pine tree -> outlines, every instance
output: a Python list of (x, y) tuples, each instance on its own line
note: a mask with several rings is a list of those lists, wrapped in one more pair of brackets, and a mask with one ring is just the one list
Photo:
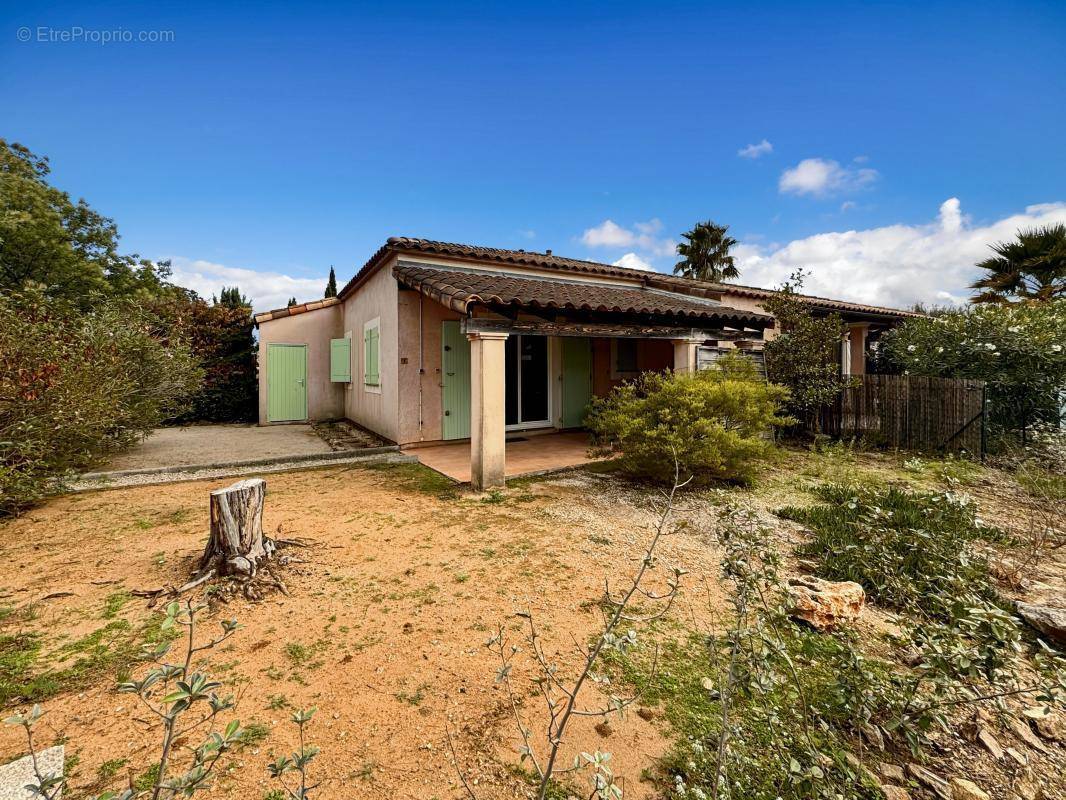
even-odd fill
[(251, 308), (251, 302), (242, 294), (237, 286), (232, 287), (223, 287), (219, 296), (217, 299), (213, 298), (213, 304), (220, 305), (234, 309), (247, 308)]
[(295, 297), (290, 297), (289, 301), (288, 299), (287, 307), (291, 308), (297, 304)]
[(335, 272), (333, 267), (331, 264), (328, 282), (324, 296), (326, 298), (337, 297), (337, 288)]

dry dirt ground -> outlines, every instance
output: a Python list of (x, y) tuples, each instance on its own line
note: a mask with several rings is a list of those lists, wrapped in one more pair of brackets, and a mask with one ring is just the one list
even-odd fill
[[(636, 567), (653, 519), (649, 493), (587, 471), (523, 482), (489, 497), (459, 496), (418, 465), (374, 469), (342, 467), (267, 475), (266, 529), (310, 544), (287, 551), (298, 561), (284, 569), (289, 594), (274, 593), (258, 603), (236, 598), (211, 610), (212, 619), (236, 617), (243, 627), (222, 647), (209, 653), (207, 668), (237, 692), (242, 723), (255, 723), (262, 738), (235, 755), (210, 795), (259, 800), (273, 787), (264, 765), (296, 744), (290, 710), (315, 705), (319, 710), (308, 732), (322, 751), (313, 768), (317, 798), (462, 798), (446, 730), (452, 731), (458, 765), (481, 799), (527, 797), (530, 789), (512, 770), (518, 741), (504, 690), (493, 681), (498, 662), (483, 643), (503, 623), (514, 635), (522, 623), (515, 611), (534, 613), (547, 651), (567, 667), (575, 665), (574, 640), (584, 642), (596, 629), (605, 576), (620, 582)], [(40, 634), (39, 664), (62, 670), (84, 656), (86, 641), (119, 651), (159, 617), (129, 591), (187, 581), (207, 537), (207, 492), (231, 482), (219, 480), (113, 490), (61, 497), (0, 528), (0, 563), (5, 564), (0, 634)], [(74, 755), (72, 797), (121, 785), (144, 772), (157, 749), (158, 731), (132, 697), (114, 692), (115, 663), (98, 668), (83, 665), (60, 693), (44, 701), (41, 742), (63, 741)], [(706, 530), (710, 507), (705, 496), (685, 501), (677, 513), (695, 524), (662, 543), (662, 563), (688, 569), (683, 596), (671, 613), (683, 625), (711, 628), (727, 606), (717, 578), (719, 555)], [(652, 797), (653, 788), (639, 779), (669, 744), (656, 717), (632, 713), (597, 733), (592, 719), (578, 719), (570, 739), (584, 749), (610, 750), (628, 797)], [(796, 500), (804, 486), (868, 467), (862, 462), (792, 455), (776, 466), (753, 499), (766, 509)], [(0, 762), (22, 754), (25, 746), (14, 729), (0, 729)], [(533, 675), (522, 651), (516, 667), (518, 685)], [(539, 731), (543, 718), (531, 694), (527, 706)]]
[[(450, 720), (462, 769), (484, 798), (523, 796), (524, 785), (503, 768), (517, 745), (503, 690), (494, 683), (496, 659), (482, 644), (501, 623), (516, 627), (515, 610), (535, 613), (548, 651), (569, 662), (573, 636), (583, 641), (595, 630), (604, 576), (622, 577), (635, 566), (652, 517), (639, 497), (621, 498), (605, 477), (561, 477), (510, 491), (504, 500), (441, 499), (408, 478), (410, 471), (338, 468), (269, 475), (265, 527), (308, 540), (285, 579), (291, 595), (274, 594), (259, 604), (235, 599), (219, 609), (216, 618), (236, 617), (243, 627), (224, 647), (211, 653), (210, 666), (240, 693), (239, 717), (269, 726), (265, 740), (239, 754), (213, 793), (257, 800), (272, 787), (264, 767), (271, 754), (294, 747), (294, 730), (287, 720), (289, 707), (318, 706), (310, 737), (323, 751), (315, 766), (319, 797), (455, 797), (458, 783), (446, 741), (445, 720)], [(14, 608), (3, 632), (41, 632), (46, 654), (125, 618), (135, 631), (153, 616), (143, 599), (126, 599), (120, 592), (183, 582), (191, 572), (207, 538), (207, 494), (228, 480), (121, 489), (59, 498), (4, 527), (0, 556), (8, 569), (1, 603)], [(46, 701), (45, 740), (61, 736), (78, 756), (74, 792), (92, 786), (103, 763), (126, 759), (112, 785), (144, 771), (159, 737), (131, 696), (113, 692), (114, 670), (80, 680), (81, 686)], [(653, 724), (632, 713), (609, 737), (618, 773), (627, 776), (628, 796), (641, 797), (637, 777), (665, 744)], [(702, 574), (713, 574), (717, 557), (697, 536), (683, 535), (665, 541), (663, 559)], [(0, 731), (0, 759), (16, 756), (24, 745), (12, 728)], [(685, 608), (699, 614), (707, 605), (705, 588), (695, 585), (686, 596)], [(574, 741), (595, 742), (591, 720), (576, 724)]]

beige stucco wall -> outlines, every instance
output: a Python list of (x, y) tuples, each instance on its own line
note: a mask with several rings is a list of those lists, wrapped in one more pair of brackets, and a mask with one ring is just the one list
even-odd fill
[(333, 305), (304, 313), (261, 323), (259, 329), (259, 421), (261, 425), (269, 424), (267, 409), (268, 371), (268, 347), (270, 343), (287, 344), (303, 344), (307, 346), (307, 404), (308, 418), (312, 420), (336, 419), (343, 416), (343, 385), (330, 382), (330, 339), (340, 337), (341, 305)]
[[(398, 286), (388, 267), (377, 271), (341, 304), (340, 336), (350, 335), (352, 339), (352, 382), (343, 386), (343, 402), (344, 416), (391, 441), (399, 441), (398, 324)], [(379, 366), (380, 387), (369, 387), (364, 384), (365, 367), (364, 326), (376, 318), (379, 323)]]
[(399, 334), (399, 432), (396, 440), (400, 445), (437, 441), (442, 438), (442, 322), (446, 320), (461, 320), (461, 315), (412, 290), (400, 289), (398, 300)]

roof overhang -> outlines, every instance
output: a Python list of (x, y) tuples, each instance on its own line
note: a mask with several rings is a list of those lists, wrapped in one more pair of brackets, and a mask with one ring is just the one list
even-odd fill
[(713, 300), (636, 285), (601, 284), (587, 281), (568, 281), (564, 278), (543, 278), (510, 273), (445, 268), (421, 263), (399, 261), (392, 266), (392, 273), (399, 283), (463, 315), (472, 315), (477, 307), (512, 316), (519, 310), (551, 318), (562, 316), (587, 322), (619, 323), (637, 321), (649, 326), (755, 329), (760, 330), (773, 326), (773, 317), (763, 314), (735, 309)]

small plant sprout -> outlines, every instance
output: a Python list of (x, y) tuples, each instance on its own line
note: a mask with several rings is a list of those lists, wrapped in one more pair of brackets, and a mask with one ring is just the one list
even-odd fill
[[(181, 774), (170, 776), (168, 770), (174, 758), (175, 743), (210, 723), (219, 715), (233, 708), (235, 704), (232, 694), (221, 698), (217, 692), (221, 684), (193, 668), (195, 654), (214, 648), (230, 637), (239, 628), (235, 620), (222, 621), (222, 634), (200, 645), (195, 644), (197, 614), (207, 607), (187, 601), (169, 603), (160, 629), (169, 632), (179, 627), (186, 630), (186, 643), (181, 663), (171, 664), (163, 660), (170, 650), (170, 642), (145, 647), (145, 657), (156, 665), (139, 680), (126, 681), (118, 685), (117, 691), (135, 695), (160, 723), (163, 731), (159, 758), (147, 772), (153, 776), (148, 786), (128, 788), (120, 792), (107, 791), (96, 800), (133, 800), (137, 798), (168, 800), (182, 796), (187, 798), (199, 791), (209, 788), (212, 774), (221, 757), (240, 741), (243, 733), (238, 720), (233, 720), (220, 732), (211, 732), (204, 741), (192, 749), (192, 760)], [(38, 766), (32, 736), (33, 726), (43, 713), (38, 705), (29, 714), (10, 717), (5, 722), (25, 727), (37, 782), (30, 790), (45, 800), (56, 800), (63, 788), (63, 776), (43, 776)]]
[(59, 775), (43, 775), (37, 756), (33, 739), (33, 727), (44, 713), (39, 705), (35, 704), (27, 714), (17, 714), (4, 719), (5, 724), (22, 727), (26, 735), (33, 771), (35, 782), (25, 786), (34, 796), (49, 800), (56, 800), (61, 794), (66, 780), (61, 770)]
[[(318, 783), (309, 785), (307, 781), (307, 767), (320, 751), (318, 747), (306, 744), (305, 729), (315, 713), (317, 709), (313, 708), (295, 711), (291, 716), (292, 721), (299, 727), (299, 749), (288, 756), (279, 757), (275, 762), (268, 764), (267, 768), (271, 776), (280, 782), (288, 798), (292, 800), (307, 800), (310, 792), (317, 787)], [(299, 773), (298, 787), (292, 788), (287, 784), (284, 776), (291, 772)]]
[[(182, 626), (187, 633), (182, 663), (174, 664), (163, 661), (171, 647), (167, 641), (146, 650), (146, 656), (157, 664), (142, 679), (119, 684), (118, 691), (135, 695), (146, 708), (161, 721), (163, 736), (155, 784), (147, 793), (151, 800), (168, 800), (179, 795), (189, 796), (209, 787), (212, 773), (221, 757), (239, 742), (243, 733), (238, 720), (231, 721), (222, 732), (213, 732), (192, 751), (192, 760), (185, 771), (172, 777), (168, 777), (175, 741), (210, 723), (219, 715), (233, 708), (235, 703), (232, 695), (221, 696), (216, 692), (222, 685), (206, 674), (193, 669), (193, 660), (197, 653), (213, 649), (226, 640), (238, 629), (236, 620), (221, 621), (222, 634), (200, 645), (195, 644), (197, 617), (207, 606), (189, 601), (183, 603), (173, 602), (166, 607), (161, 629), (166, 632)], [(122, 800), (136, 796), (130, 789), (118, 797)]]
[[(636, 627), (661, 618), (669, 611), (677, 595), (683, 570), (674, 567), (664, 579), (665, 588), (655, 591), (644, 588), (643, 583), (649, 572), (657, 568), (656, 550), (663, 537), (679, 532), (681, 525), (668, 525), (677, 494), (691, 479), (682, 480), (680, 465), (675, 452), (673, 484), (669, 491), (664, 491), (656, 525), (635, 572), (623, 591), (615, 592), (606, 580), (601, 612), (604, 617), (599, 631), (588, 648), (575, 641), (574, 645), (581, 657), (581, 668), (576, 678), (568, 680), (547, 656), (532, 614), (524, 611), (517, 614), (527, 625), (525, 640), (538, 675), (534, 680), (536, 690), (547, 707), (548, 719), (543, 741), (535, 744), (533, 734), (524, 721), (513, 681), (513, 660), (522, 648), (508, 642), (502, 624), (485, 646), (498, 655), (500, 664), (495, 680), (506, 687), (512, 712), (522, 740), (519, 750), (522, 763), (529, 762), (538, 781), (536, 797), (541, 800), (549, 796), (555, 775), (591, 768), (592, 798), (599, 800), (616, 800), (623, 794), (609, 765), (611, 754), (606, 752), (579, 753), (569, 768), (559, 769), (559, 758), (569, 722), (576, 716), (608, 718), (612, 714), (622, 714), (638, 697), (619, 697), (609, 691), (610, 680), (595, 670), (600, 656), (609, 651), (626, 652), (637, 642)], [(606, 704), (593, 708), (585, 707), (580, 701), (582, 690), (589, 680), (607, 694)], [(637, 595), (654, 606), (649, 613), (639, 616), (627, 612)]]

